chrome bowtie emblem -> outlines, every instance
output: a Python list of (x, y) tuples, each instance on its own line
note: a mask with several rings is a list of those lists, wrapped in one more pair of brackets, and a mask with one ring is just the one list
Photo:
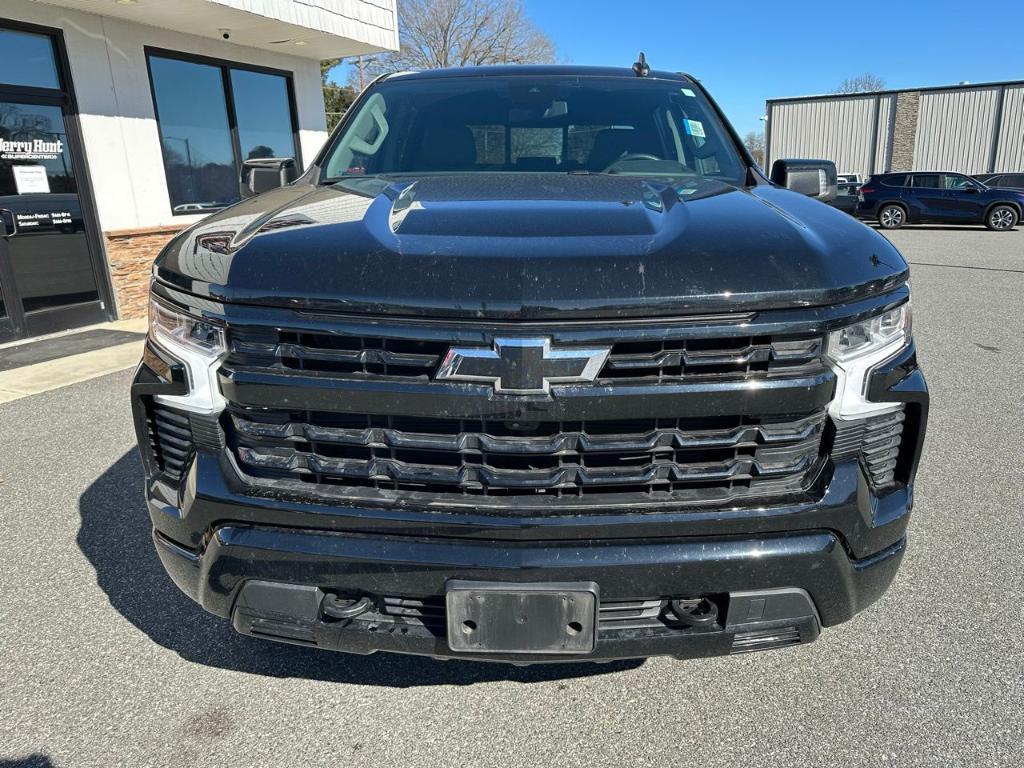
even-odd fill
[(492, 347), (453, 346), (449, 350), (436, 375), (439, 380), (467, 381), (492, 384), (496, 392), (510, 394), (548, 394), (551, 384), (593, 382), (598, 375), (610, 352), (610, 348), (553, 348), (549, 338), (496, 338)]

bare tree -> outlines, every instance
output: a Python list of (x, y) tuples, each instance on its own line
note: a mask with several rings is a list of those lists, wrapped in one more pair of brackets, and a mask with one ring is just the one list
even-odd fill
[(759, 166), (763, 166), (765, 157), (765, 138), (764, 133), (751, 131), (745, 135), (743, 140), (744, 144), (753, 157), (755, 161)]
[(350, 85), (340, 86), (331, 78), (330, 73), (343, 59), (337, 58), (321, 61), (321, 70), (323, 94), (328, 131), (332, 131), (344, 115), (348, 108), (354, 100), (358, 92)]
[(884, 89), (886, 85), (886, 81), (870, 72), (867, 72), (855, 77), (845, 79), (838, 87), (835, 92), (841, 94), (847, 94), (879, 91)]
[[(399, 0), (399, 27), (402, 49), (395, 53), (378, 55), (368, 62), (364, 59), (364, 70), (368, 78), (384, 72), (417, 69), (499, 64), (549, 63), (555, 60), (556, 50), (553, 41), (528, 18), (521, 0)], [(355, 68), (350, 73), (350, 84), (357, 85)]]

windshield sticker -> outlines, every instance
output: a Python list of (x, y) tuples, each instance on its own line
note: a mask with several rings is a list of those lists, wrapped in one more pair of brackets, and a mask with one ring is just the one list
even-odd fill
[(690, 89), (686, 88), (682, 88), (681, 91), (684, 95), (693, 98), (695, 98), (695, 93)]
[(706, 136), (702, 122), (696, 120), (686, 119), (684, 122), (684, 126), (687, 134), (695, 137), (702, 138)]

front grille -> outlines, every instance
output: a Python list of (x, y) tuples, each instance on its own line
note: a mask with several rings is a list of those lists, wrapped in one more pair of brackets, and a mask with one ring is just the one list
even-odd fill
[[(597, 381), (613, 382), (621, 380), (655, 382), (786, 375), (795, 376), (822, 369), (822, 341), (820, 336), (808, 337), (737, 336), (731, 337), (616, 342), (613, 346)], [(427, 379), (433, 376), (448, 350), (450, 342), (246, 327), (231, 329), (231, 352), (227, 361), (228, 367), (249, 367), (361, 377), (377, 376)]]
[(573, 498), (612, 493), (670, 494), (678, 501), (714, 502), (755, 495), (773, 495), (805, 491), (823, 460), (821, 446), (825, 412), (779, 417), (727, 417), (531, 422), (429, 418), (284, 410), (231, 406), (225, 421), (229, 443), (241, 469), (252, 478), (316, 485), (473, 496)]

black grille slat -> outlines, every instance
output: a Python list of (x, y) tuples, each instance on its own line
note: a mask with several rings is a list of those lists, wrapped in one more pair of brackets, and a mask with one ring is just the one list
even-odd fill
[[(608, 359), (598, 377), (599, 381), (646, 379), (661, 381), (698, 379), (745, 378), (750, 376), (795, 375), (823, 369), (821, 337), (797, 338), (782, 336), (738, 336), (718, 339), (670, 339), (659, 341), (626, 341), (613, 344)], [(231, 327), (231, 353), (227, 361), (228, 367), (265, 367), (358, 377), (375, 376), (428, 378), (434, 374), (450, 345), (448, 341), (414, 340), (380, 336), (364, 336), (336, 333)]]
[(621, 342), (614, 345), (600, 377), (605, 380), (627, 379), (655, 379), (659, 381), (711, 377), (745, 377), (755, 374), (767, 375), (781, 371), (791, 375), (822, 366), (822, 343), (820, 337), (801, 339), (762, 337), (738, 337), (740, 338), (671, 340), (658, 343), (644, 342)]
[(380, 447), (519, 454), (550, 454), (576, 451), (599, 452), (617, 452), (694, 447), (742, 447), (804, 439), (812, 435), (819, 425), (821, 419), (813, 415), (794, 425), (745, 425), (730, 429), (686, 431), (675, 428), (656, 428), (638, 435), (620, 434), (591, 434), (575, 431), (569, 431), (537, 437), (497, 435), (459, 430), (451, 434), (411, 431), (381, 427), (352, 428), (324, 426), (310, 423), (267, 423), (236, 417), (233, 421), (236, 430), (250, 437)]
[[(241, 468), (250, 476), (391, 490), (414, 489), (443, 493), (498, 495), (529, 495), (539, 493), (582, 495), (598, 492), (672, 492), (694, 488), (724, 497), (758, 488), (778, 494), (800, 490), (821, 460), (821, 437), (825, 420), (824, 412), (789, 418), (753, 419), (744, 417), (535, 423), (520, 434), (512, 434), (506, 422), (447, 419), (409, 420), (399, 417), (282, 411), (231, 406), (229, 440)], [(413, 432), (418, 425), (430, 432)]]
[(428, 377), (437, 367), (448, 348), (447, 343), (331, 334), (265, 330), (232, 329), (229, 365), (263, 367), (357, 376), (376, 375), (408, 377)]
[(601, 601), (599, 615), (599, 627), (603, 630), (657, 628), (665, 626), (660, 618), (667, 601), (659, 599), (649, 599), (645, 600), (615, 601)]

